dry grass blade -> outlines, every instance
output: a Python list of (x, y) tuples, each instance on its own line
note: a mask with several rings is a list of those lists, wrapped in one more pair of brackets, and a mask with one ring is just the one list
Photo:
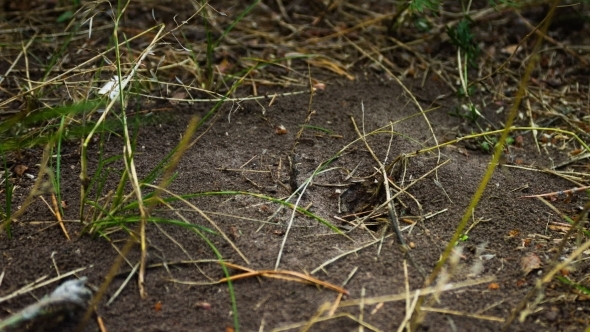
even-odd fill
[(410, 288), (409, 284), (408, 275), (407, 264), (405, 260), (403, 265), (404, 269), (405, 288), (407, 297), (405, 303), (406, 301), (406, 308), (405, 315), (403, 320), (399, 326), (397, 332), (401, 332), (405, 329), (410, 329), (408, 324), (411, 318), (412, 318), (412, 314), (417, 303), (419, 296), (417, 291), (412, 298), (410, 295)]
[[(382, 239), (376, 239), (378, 240), (371, 241), (359, 247), (343, 253), (335, 257), (328, 260), (313, 270), (312, 269), (311, 274), (314, 274), (318, 272), (327, 266), (348, 255), (355, 253), (365, 248), (369, 247), (382, 241)], [(388, 238), (392, 235), (388, 235), (384, 238)]]
[[(589, 189), (590, 91), (587, 77), (590, 49), (584, 42), (588, 28), (589, 6), (575, 3), (558, 6), (552, 19), (556, 1), (369, 1), (230, 1), (216, 5), (195, 1), (104, 2), (4, 0), (0, 10), (0, 151), (3, 163), (0, 184), (0, 223), (10, 238), (0, 260), (0, 285), (23, 294), (31, 287), (21, 276), (42, 282), (71, 266), (80, 266), (97, 259), (90, 281), (101, 286), (90, 307), (101, 312), (96, 330), (120, 330), (132, 326), (192, 325), (196, 330), (221, 329), (229, 314), (233, 329), (302, 330), (414, 331), (444, 317), (453, 330), (504, 325), (515, 329), (583, 329), (589, 316), (569, 300), (573, 289), (578, 300), (589, 293), (583, 282), (589, 262), (580, 250), (588, 248), (587, 197), (579, 191)], [(308, 290), (280, 296), (285, 281), (317, 285), (335, 291), (319, 309), (306, 307), (324, 295)], [(165, 310), (193, 295), (202, 297), (202, 315), (169, 316)], [(455, 283), (485, 272), (497, 277), (497, 283), (460, 291)], [(232, 281), (253, 276), (282, 280), (265, 283), (265, 294), (241, 285), (234, 290)], [(311, 275), (278, 269), (288, 257), (313, 268)], [(144, 301), (127, 317), (126, 301), (139, 297), (166, 301), (163, 308)], [(193, 114), (203, 114), (193, 137), (184, 130)], [(426, 268), (430, 276), (422, 286), (411, 254)], [(319, 272), (346, 280), (337, 286), (317, 280)], [(149, 289), (152, 277), (177, 283), (170, 287)], [(3, 303), (9, 311), (32, 299), (22, 296)], [(531, 285), (535, 285), (509, 317), (495, 317), (518, 302)], [(206, 298), (212, 288), (226, 288), (232, 301), (220, 296)], [(204, 268), (193, 259), (205, 252), (216, 255)], [(51, 257), (33, 254), (49, 245), (59, 248)], [(250, 270), (247, 265), (265, 266), (269, 254), (275, 270)], [(114, 293), (107, 311), (99, 308), (106, 293)], [(489, 170), (470, 203), (467, 193), (474, 192), (486, 166)], [(284, 325), (276, 311), (283, 311), (296, 324)], [(249, 298), (257, 304), (237, 307), (236, 298)], [(181, 281), (189, 268), (201, 280)], [(522, 260), (506, 253), (535, 258), (523, 268)], [(125, 287), (137, 277), (139, 294)], [(248, 267), (222, 262), (234, 256)], [(402, 263), (396, 250), (400, 243), (406, 256)], [(398, 239), (387, 233), (390, 220)], [(162, 149), (180, 142), (174, 153)], [(422, 302), (432, 294), (439, 304)], [(345, 288), (357, 299), (344, 300)], [(509, 326), (514, 320), (527, 318), (517, 327)], [(399, 294), (383, 297), (392, 286)], [(477, 284), (480, 280), (467, 280), (463, 287)], [(359, 118), (358, 103), (362, 105), (362, 127)], [(79, 330), (93, 313), (89, 309)], [(192, 285), (207, 285), (205, 293)], [(231, 278), (230, 267), (241, 269)], [(490, 175), (499, 164), (503, 172)]]
[[(527, 305), (532, 300), (532, 306), (536, 307), (542, 295), (546, 285), (552, 281), (557, 273), (568, 267), (578, 257), (590, 248), (590, 240), (587, 240), (562, 261), (556, 264), (553, 268), (543, 275), (543, 277), (537, 280), (533, 289), (530, 290), (527, 294), (513, 310), (510, 316), (506, 320), (503, 326), (503, 331), (507, 330), (517, 316), (520, 316), (522, 321), (526, 316), (531, 310), (524, 310)], [(583, 216), (584, 217), (590, 209), (590, 202), (584, 206), (584, 213), (579, 214), (577, 218), (573, 221), (576, 226)], [(556, 253), (556, 257), (562, 252), (565, 241), (562, 241), (562, 245), (560, 245), (560, 251)], [(570, 232), (576, 228), (577, 227), (571, 227)], [(532, 299), (536, 296), (536, 300)]]
[(301, 332), (308, 331), (312, 328), (314, 324), (326, 321), (333, 320), (343, 317), (347, 318), (355, 322), (360, 326), (376, 332), (381, 332), (384, 331), (366, 322), (360, 320), (360, 319), (349, 313), (339, 313), (332, 316), (319, 317), (315, 319), (308, 322), (303, 322), (291, 324), (278, 328), (271, 330), (273, 332), (287, 331), (299, 328)]
[(246, 273), (242, 273), (228, 278), (223, 278), (218, 282), (223, 283), (229, 281), (233, 281), (241, 279), (248, 278), (255, 276), (260, 276), (277, 279), (292, 281), (294, 281), (311, 284), (323, 287), (348, 296), (348, 291), (340, 287), (323, 281), (305, 274), (297, 272), (284, 270), (253, 270), (234, 264), (227, 262), (219, 262), (219, 263), (231, 268), (239, 270), (247, 271)]
[[(370, 55), (366, 54), (366, 56), (376, 63), (379, 67), (386, 71), (390, 76), (404, 91), (418, 109), (422, 115), (429, 129), (438, 151), (438, 158), (437, 162), (440, 162), (440, 151), (438, 148), (438, 140), (435, 134), (429, 119), (426, 114), (426, 113), (414, 94), (403, 84), (399, 78), (395, 75), (386, 67), (380, 62), (375, 59)], [(362, 48), (353, 43), (347, 38), (346, 38), (354, 47), (361, 52), (365, 53)]]
[(504, 318), (485, 315), (474, 314), (445, 309), (428, 307), (422, 307), (422, 310), (429, 312), (433, 312), (453, 315), (463, 317), (473, 318), (476, 319), (490, 321), (495, 322), (499, 322), (504, 323), (505, 319)]
[[(491, 282), (495, 280), (494, 275), (477, 279), (454, 283), (450, 283), (440, 286), (422, 288), (411, 292), (420, 296), (429, 295), (440, 292), (446, 292), (467, 287), (470, 287)], [(400, 294), (388, 295), (369, 298), (364, 298), (365, 305), (371, 305), (383, 302), (406, 301), (409, 295), (404, 292)], [(339, 308), (354, 306), (358, 306), (362, 300), (357, 299), (355, 300), (348, 300), (340, 303)], [(415, 295), (410, 294), (410, 297)]]
[[(358, 306), (362, 303), (365, 305), (371, 305), (390, 302), (401, 301), (409, 301), (413, 298), (413, 302), (417, 302), (418, 297), (421, 296), (437, 293), (441, 291), (445, 292), (490, 282), (494, 280), (494, 277), (487, 277), (479, 279), (447, 284), (442, 287), (433, 287), (425, 288), (414, 291), (409, 294), (405, 292), (400, 294), (358, 299), (345, 301), (339, 303), (338, 308), (354, 307)], [(277, 329), (274, 331), (282, 331), (298, 327), (304, 327), (308, 330), (315, 323), (337, 318), (343, 315), (351, 315), (347, 313), (340, 313), (323, 317), (321, 317), (324, 313), (329, 311), (331, 307), (331, 303), (324, 303), (318, 310), (312, 319), (308, 322), (298, 324), (287, 328)], [(360, 320), (354, 319), (360, 324)], [(412, 316), (410, 311), (410, 313), (410, 319)]]
[(399, 196), (404, 193), (411, 187), (418, 183), (422, 180), (430, 175), (434, 172), (439, 168), (445, 165), (452, 160), (446, 160), (424, 174), (418, 178), (414, 180), (397, 193), (393, 195), (383, 203), (373, 209), (370, 214), (363, 217), (359, 222), (363, 222), (368, 219), (373, 217), (378, 214), (378, 212), (387, 207), (388, 204), (394, 200)]
[[(435, 280), (443, 266), (446, 262), (454, 246), (453, 244), (457, 241), (461, 233), (465, 227), (471, 215), (471, 211), (475, 208), (495, 169), (502, 153), (503, 144), (498, 144), (495, 149), (493, 158), (473, 198), (453, 236), (443, 254), (443, 256), (436, 266), (427, 280), (426, 285), (430, 284)], [(536, 63), (535, 58), (532, 58), (528, 63), (526, 69), (525, 74), (521, 81), (517, 94), (503, 129), (499, 142), (505, 142), (516, 115), (517, 110), (524, 95), (527, 84)], [(544, 23), (541, 30), (545, 33), (551, 21), (551, 17), (559, 1), (555, 0), (548, 15), (550, 17)], [(542, 39), (540, 38), (536, 41), (533, 53), (537, 53), (541, 44)], [(416, 323), (423, 318), (416, 316)], [(422, 305), (419, 303), (418, 308)]]
[(106, 303), (105, 306), (106, 307), (113, 303), (114, 300), (118, 297), (121, 292), (126, 286), (130, 280), (136, 272), (140, 265), (138, 262), (133, 268), (131, 272), (129, 272), (127, 277), (120, 286)]
[(64, 234), (69, 241), (70, 237), (65, 227), (61, 214), (60, 214), (57, 200), (55, 194), (52, 193), (51, 197), (52, 201), (53, 208), (53, 212)]
[[(407, 246), (404, 238), (400, 231), (398, 218), (394, 208), (389, 185), (389, 180), (384, 165), (375, 154), (366, 140), (366, 135), (361, 134), (353, 117), (350, 118), (357, 134), (371, 154), (373, 158), (377, 163), (384, 179), (379, 182), (384, 184), (385, 194), (386, 192), (387, 209), (392, 227), (397, 237), (403, 252), (408, 258), (413, 266), (417, 269), (423, 278), (426, 278), (426, 274), (421, 266), (414, 259), (410, 251), (410, 248)], [(364, 114), (364, 104), (363, 107), (362, 105)]]
[(145, 184), (154, 188), (154, 189), (158, 189), (167, 194), (177, 199), (185, 204), (195, 211), (211, 224), (232, 247), (240, 256), (247, 264), (251, 264), (247, 258), (239, 249), (229, 238), (217, 224), (210, 218), (200, 209), (194, 205), (178, 195), (173, 193), (166, 189)]
[(521, 196), (521, 198), (548, 198), (552, 200), (556, 200), (560, 198), (566, 197), (566, 198), (571, 196), (579, 192), (590, 189), (590, 186), (584, 186), (584, 187), (568, 189), (568, 190), (559, 191), (543, 194), (533, 195)]

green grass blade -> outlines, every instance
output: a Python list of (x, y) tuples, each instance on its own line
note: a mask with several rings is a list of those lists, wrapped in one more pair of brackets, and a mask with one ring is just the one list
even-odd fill
[(255, 7), (260, 1), (261, 0), (255, 0), (253, 3), (248, 6), (245, 10), (241, 12), (238, 16), (226, 29), (215, 43), (214, 42), (213, 48), (217, 47), (221, 41), (234, 27), (237, 23)]
[[(183, 195), (178, 196), (184, 199), (188, 199), (198, 197), (208, 196), (225, 195), (246, 195), (251, 196), (265, 200), (285, 206), (290, 208), (294, 208), (294, 204), (287, 202), (283, 200), (268, 196), (260, 194), (243, 191), (219, 191), (215, 192), (206, 192), (189, 194)], [(297, 207), (297, 212), (298, 212), (319, 222), (330, 229), (339, 234), (344, 235), (342, 231), (333, 225), (328, 221), (301, 207)], [(132, 202), (123, 208), (123, 210), (133, 210), (138, 208), (137, 202)], [(173, 197), (171, 198), (167, 198), (161, 199), (165, 202), (173, 202), (179, 200)]]

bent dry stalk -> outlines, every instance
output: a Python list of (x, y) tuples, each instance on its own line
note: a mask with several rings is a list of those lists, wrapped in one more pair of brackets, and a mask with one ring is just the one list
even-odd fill
[(36, 331), (45, 327), (52, 326), (62, 321), (74, 312), (78, 308), (85, 308), (92, 295), (91, 291), (85, 287), (86, 277), (75, 280), (70, 280), (65, 282), (54, 290), (50, 295), (44, 297), (40, 300), (6, 319), (0, 322), (0, 332), (29, 331)]

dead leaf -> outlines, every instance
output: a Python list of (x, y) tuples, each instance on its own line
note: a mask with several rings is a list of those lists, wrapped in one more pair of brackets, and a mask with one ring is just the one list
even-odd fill
[(320, 83), (318, 82), (313, 84), (313, 88), (316, 90), (325, 90), (326, 86), (324, 83)]
[(508, 234), (509, 237), (515, 237), (519, 235), (520, 233), (521, 232), (517, 229), (515, 229), (508, 232)]
[(551, 230), (564, 233), (568, 232), (570, 230), (571, 226), (567, 225), (568, 226), (556, 225), (548, 225), (548, 228)]
[(523, 249), (525, 247), (529, 247), (531, 243), (532, 239), (531, 238), (527, 238), (522, 240), (522, 245)]
[(225, 58), (217, 65), (219, 72), (223, 74), (226, 73), (233, 67), (231, 63)]
[(344, 66), (332, 60), (324, 58), (309, 58), (305, 60), (312, 66), (329, 70), (339, 75), (343, 76), (352, 81), (356, 78), (353, 75), (349, 74)]
[(211, 308), (211, 304), (203, 301), (204, 302), (198, 302), (193, 306), (204, 310), (210, 310)]
[(500, 285), (497, 283), (491, 283), (488, 285), (488, 289), (492, 290), (496, 290), (500, 288)]
[(170, 103), (172, 104), (176, 104), (185, 99), (188, 97), (188, 94), (186, 90), (179, 90), (175, 92), (174, 92), (169, 100)]
[(525, 276), (527, 275), (534, 270), (536, 270), (542, 268), (542, 263), (540, 258), (534, 253), (529, 253), (521, 259), (521, 270), (523, 271)]
[(514, 53), (515, 53), (521, 49), (517, 46), (520, 46), (517, 44), (513, 44), (515, 45), (510, 45), (503, 48), (501, 50), (502, 53), (510, 55)]
[(159, 300), (154, 306), (154, 310), (157, 311), (161, 311), (162, 307), (162, 304)]
[(236, 227), (235, 226), (231, 226), (230, 229), (230, 233), (229, 235), (234, 241), (238, 239), (240, 235)]
[(17, 177), (21, 177), (23, 176), (25, 171), (29, 169), (28, 168), (27, 166), (22, 164), (19, 164), (15, 166), (13, 170), (15, 174)]
[(275, 127), (275, 134), (280, 135), (285, 135), (287, 133), (287, 129), (282, 125), (279, 125)]

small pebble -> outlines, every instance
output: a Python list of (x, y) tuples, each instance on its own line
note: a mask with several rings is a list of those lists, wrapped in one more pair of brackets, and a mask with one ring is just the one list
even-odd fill
[(555, 307), (553, 307), (545, 313), (545, 318), (546, 318), (548, 322), (554, 322), (557, 320), (559, 312), (559, 309)]

